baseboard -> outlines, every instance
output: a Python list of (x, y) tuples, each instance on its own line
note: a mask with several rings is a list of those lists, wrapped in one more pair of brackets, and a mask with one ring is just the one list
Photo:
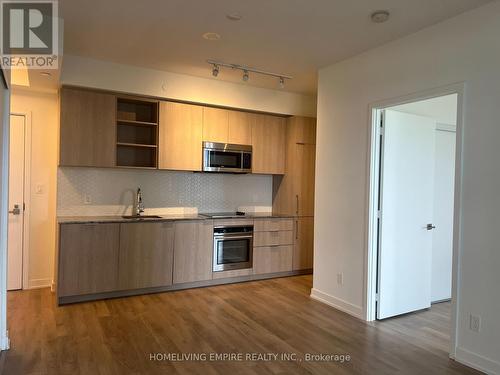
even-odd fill
[(488, 374), (500, 374), (500, 363), (493, 360), (472, 352), (466, 349), (458, 347), (456, 350), (455, 360), (465, 365)]
[(313, 288), (311, 291), (311, 298), (318, 301), (351, 315), (357, 318), (364, 320), (364, 316), (362, 307), (352, 304), (348, 302), (325, 293)]
[(28, 281), (28, 288), (26, 289), (36, 289), (41, 288), (50, 287), (52, 283), (52, 279), (50, 278), (46, 278), (44, 279), (32, 279)]

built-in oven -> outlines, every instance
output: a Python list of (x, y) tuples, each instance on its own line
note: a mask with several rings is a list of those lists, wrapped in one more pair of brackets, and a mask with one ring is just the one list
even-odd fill
[(218, 226), (214, 227), (214, 240), (213, 263), (213, 272), (230, 270), (252, 268), (253, 264), (253, 226), (247, 225), (242, 226)]
[(203, 171), (208, 172), (248, 173), (251, 173), (252, 169), (252, 146), (248, 145), (240, 145), (221, 143), (207, 142), (203, 142)]

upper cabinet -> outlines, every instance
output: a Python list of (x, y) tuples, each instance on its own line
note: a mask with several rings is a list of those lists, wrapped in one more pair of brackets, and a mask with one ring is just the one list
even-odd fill
[[(280, 175), (285, 174), (285, 157), (287, 120), (285, 117), (158, 100), (158, 99), (116, 94), (70, 87), (62, 87), (60, 95), (60, 166), (69, 166), (144, 168), (189, 171), (202, 171), (202, 141), (252, 146), (252, 173)], [(295, 118), (287, 125), (291, 128), (290, 135), (296, 144), (315, 144), (315, 131), (311, 132), (308, 126), (303, 126), (314, 120), (304, 118)]]
[(215, 142), (220, 143), (227, 143), (228, 137), (228, 124), (229, 120), (228, 111), (224, 109), (215, 108), (209, 107), (203, 107), (203, 141)]
[(303, 144), (316, 144), (316, 119), (308, 117), (295, 116), (288, 119), (287, 128), (287, 141), (294, 143)]
[(157, 100), (142, 99), (127, 97), (119, 97), (117, 100), (117, 128), (116, 165), (120, 167), (145, 168), (157, 169), (158, 129), (158, 108), (159, 104)]
[(286, 124), (286, 119), (282, 117), (267, 115), (259, 115), (255, 115), (255, 120), (252, 125), (252, 143), (253, 149), (252, 160), (253, 164), (252, 169), (252, 173), (271, 174), (285, 174), (285, 146)]
[(163, 169), (193, 171), (201, 171), (202, 163), (202, 135), (203, 107), (195, 105), (161, 101), (160, 106), (159, 137), (159, 168)]
[(228, 111), (229, 124), (228, 125), (228, 143), (235, 144), (248, 145), (252, 145), (252, 126), (256, 119), (256, 115), (251, 113), (244, 112), (238, 111)]
[(114, 167), (116, 165), (115, 158), (116, 136), (116, 99), (114, 95), (105, 93), (73, 88), (62, 88), (60, 95), (60, 150), (59, 165), (64, 166)]
[(250, 145), (252, 141), (251, 132), (252, 134), (252, 123), (255, 118), (253, 114), (245, 112), (230, 110), (208, 107), (204, 107), (203, 112), (203, 140), (211, 142), (225, 143), (246, 145)]

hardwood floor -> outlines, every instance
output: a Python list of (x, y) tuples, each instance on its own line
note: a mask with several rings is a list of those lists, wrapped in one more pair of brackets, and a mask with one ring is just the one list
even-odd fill
[[(20, 374), (188, 374), (384, 374), (464, 374), (477, 372), (448, 359), (446, 342), (449, 310), (446, 304), (430, 310), (382, 322), (368, 324), (309, 298), (313, 278), (309, 275), (285, 278), (85, 303), (56, 307), (55, 298), (48, 289), (13, 292), (8, 293), (8, 320), (11, 348), (6, 354), (3, 373), (11, 375)], [(248, 361), (245, 356), (250, 353), (296, 353), (298, 359), (303, 359), (306, 353), (349, 355), (350, 361), (339, 362), (317, 361)], [(181, 361), (181, 353), (242, 353), (243, 361), (195, 361)], [(150, 360), (150, 353), (175, 354), (177, 360)]]

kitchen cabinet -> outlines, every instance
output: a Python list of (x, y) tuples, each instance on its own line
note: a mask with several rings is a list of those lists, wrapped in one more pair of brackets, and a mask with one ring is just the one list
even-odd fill
[(229, 124), (228, 125), (228, 138), (227, 143), (233, 144), (248, 145), (252, 145), (252, 126), (256, 118), (255, 114), (239, 111), (228, 111)]
[(116, 149), (116, 96), (111, 94), (82, 89), (63, 87), (60, 93), (60, 143), (59, 166), (115, 167)]
[(292, 270), (293, 246), (287, 245), (289, 246), (280, 246), (258, 247), (254, 248), (254, 261), (253, 268), (254, 274), (261, 274), (282, 272), (286, 272)]
[(213, 234), (213, 220), (198, 220), (196, 221), (179, 221), (175, 223), (174, 248), (174, 263), (173, 284), (208, 280), (212, 279)]
[(297, 216), (314, 216), (315, 160), (316, 147), (315, 144), (303, 142), (301, 141), (314, 141), (316, 137), (312, 135), (315, 128), (315, 120), (296, 122), (291, 118), (287, 129), (286, 146), (286, 166), (284, 176), (273, 176), (273, 213)]
[(111, 223), (107, 224), (67, 224), (61, 225), (59, 233), (58, 272), (58, 297), (81, 295), (113, 291), (118, 288), (118, 265), (119, 243), (119, 224)]
[(271, 174), (285, 174), (285, 150), (286, 122), (285, 118), (275, 116), (258, 114), (260, 115), (256, 115), (255, 120), (252, 124), (252, 141), (253, 151), (252, 160), (253, 164), (252, 169), (252, 173)]
[(163, 169), (193, 171), (201, 171), (202, 167), (202, 135), (203, 107), (194, 105), (161, 101), (160, 106), (159, 135), (159, 168)]
[(203, 112), (203, 140), (205, 141), (234, 144), (251, 145), (252, 122), (255, 118), (253, 114), (245, 112), (208, 107), (204, 107)]
[(295, 228), (295, 242), (293, 256), (293, 270), (313, 269), (313, 254), (314, 222), (314, 217), (299, 217), (295, 219), (296, 230)]
[(120, 224), (120, 243), (118, 273), (118, 284), (120, 290), (127, 290), (151, 287), (168, 286), (172, 284), (173, 266), (174, 222), (160, 222), (152, 223), (124, 223)]
[(215, 142), (220, 143), (228, 143), (229, 111), (224, 109), (215, 108), (209, 107), (203, 107), (203, 141)]
[(257, 275), (261, 274), (283, 272), (292, 271), (293, 261), (294, 235), (294, 221), (287, 218), (263, 218), (254, 220), (253, 265), (253, 273)]
[(287, 119), (287, 140), (292, 143), (311, 144), (316, 145), (316, 118), (298, 116), (294, 116)]

